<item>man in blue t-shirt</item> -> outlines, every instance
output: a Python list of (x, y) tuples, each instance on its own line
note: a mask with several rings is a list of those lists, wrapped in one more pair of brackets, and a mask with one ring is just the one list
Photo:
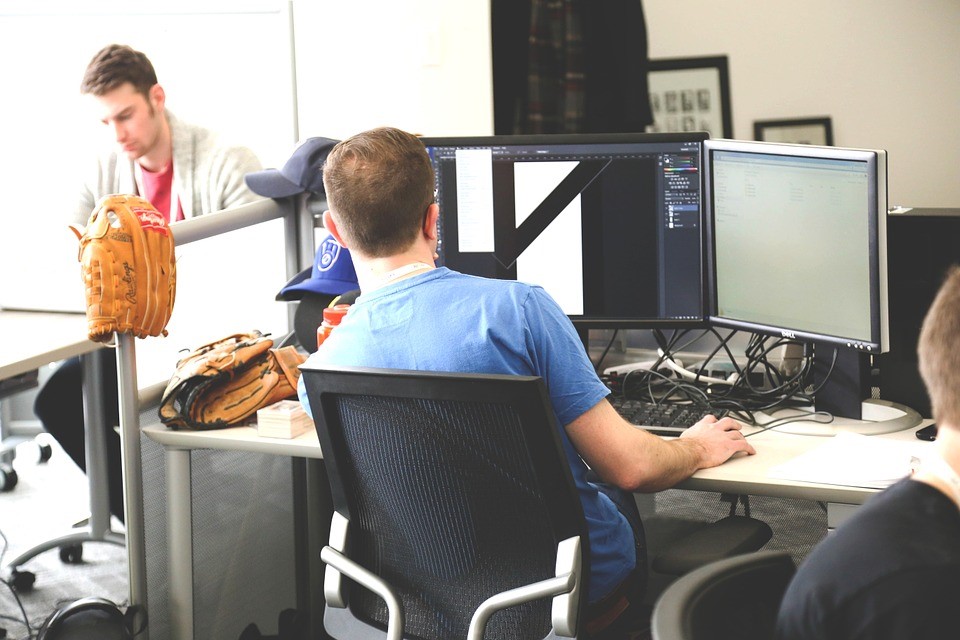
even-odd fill
[[(534, 375), (544, 378), (558, 422), (564, 426), (561, 437), (581, 499), (590, 534), (590, 568), (586, 627), (593, 637), (613, 636), (611, 621), (630, 603), (612, 602), (624, 593), (623, 585), (643, 572), (637, 570), (637, 534), (613, 501), (623, 492), (667, 489), (702, 468), (719, 465), (738, 452), (754, 453), (735, 420), (708, 418), (670, 442), (627, 424), (604, 398), (610, 392), (599, 379), (571, 322), (543, 288), (517, 282), (476, 278), (435, 266), (439, 209), (434, 200), (434, 175), (426, 150), (416, 137), (396, 129), (382, 128), (361, 133), (338, 144), (330, 153), (322, 171), (329, 209), (324, 215), (324, 225), (340, 243), (351, 250), (362, 293), (342, 322), (312, 357), (310, 363), (458, 372)], [(614, 487), (609, 489), (588, 479), (589, 470)], [(301, 383), (300, 399), (310, 409)]]

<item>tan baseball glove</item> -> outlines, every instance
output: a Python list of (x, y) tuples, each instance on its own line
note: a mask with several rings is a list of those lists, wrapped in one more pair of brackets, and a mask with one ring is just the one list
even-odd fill
[(99, 201), (86, 226), (70, 225), (80, 242), (78, 257), (85, 289), (87, 305), (88, 335), (92, 341), (108, 342), (114, 332), (128, 332), (140, 337), (166, 335), (165, 327), (173, 311), (176, 287), (176, 268), (173, 236), (163, 215), (146, 200), (133, 195), (107, 195)]
[(162, 396), (159, 414), (161, 421), (170, 428), (215, 429), (242, 424), (252, 417), (258, 410), (280, 400), (295, 397), (300, 365), (306, 359), (291, 346), (274, 348), (272, 339), (255, 332), (232, 335), (195, 349), (179, 360), (175, 371)]

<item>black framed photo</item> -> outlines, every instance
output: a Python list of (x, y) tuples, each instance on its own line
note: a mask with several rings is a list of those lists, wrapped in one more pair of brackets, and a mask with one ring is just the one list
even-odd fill
[(712, 137), (732, 138), (732, 117), (730, 103), (728, 60), (726, 56), (653, 59), (649, 60), (648, 85), (654, 122), (646, 128), (648, 132), (667, 132), (708, 131)]
[(810, 118), (802, 118), (754, 121), (754, 140), (762, 141), (816, 145), (821, 146), (833, 146), (833, 136), (831, 118), (827, 117), (814, 117)]

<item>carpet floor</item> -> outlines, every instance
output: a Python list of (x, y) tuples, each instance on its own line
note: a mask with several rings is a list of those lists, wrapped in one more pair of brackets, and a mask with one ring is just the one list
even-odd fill
[[(0, 629), (6, 629), (8, 638), (15, 640), (32, 638), (47, 616), (60, 605), (82, 597), (97, 596), (122, 604), (128, 599), (128, 587), (126, 549), (122, 546), (101, 542), (84, 542), (81, 562), (74, 564), (62, 562), (57, 548), (45, 551), (21, 565), (20, 570), (35, 574), (33, 589), (12, 590), (9, 562), (39, 543), (70, 532), (72, 526), (89, 516), (87, 478), (53, 440), (49, 438), (53, 453), (47, 462), (39, 463), (36, 446), (31, 442), (19, 444), (13, 466), (19, 480), (12, 490), (0, 493), (0, 565), (4, 584), (0, 584)], [(122, 525), (114, 518), (111, 529), (122, 532)]]

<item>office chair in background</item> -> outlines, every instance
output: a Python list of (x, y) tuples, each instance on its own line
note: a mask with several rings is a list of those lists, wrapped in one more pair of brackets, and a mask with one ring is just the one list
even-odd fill
[(482, 638), (486, 629), (490, 637), (537, 638), (575, 637), (585, 604), (584, 577), (589, 574), (588, 536), (585, 521), (543, 381), (536, 377), (459, 374), (357, 368), (302, 368), (330, 481), (334, 510), (330, 541), (320, 556), (326, 562), (324, 627), (335, 638)]
[[(37, 387), (39, 375), (37, 369), (9, 378), (0, 380), (0, 492), (13, 490), (18, 482), (18, 477), (12, 463), (16, 456), (17, 445), (29, 439), (29, 437), (12, 433), (7, 424), (12, 418), (12, 413), (3, 399)], [(36, 440), (38, 451), (38, 462), (43, 463), (51, 458), (52, 449), (49, 444)]]
[(795, 571), (795, 565), (789, 552), (760, 551), (728, 558), (707, 564), (679, 578), (665, 590), (654, 607), (652, 622), (652, 636), (654, 640), (764, 640), (773, 638), (777, 613), (784, 593)]
[[(652, 557), (651, 567), (654, 572), (674, 577), (683, 575), (711, 562), (741, 554), (760, 550), (773, 536), (772, 528), (766, 523), (750, 516), (749, 496), (721, 494), (721, 500), (730, 503), (730, 514), (712, 522), (699, 524), (692, 530), (675, 537)], [(739, 503), (744, 504), (744, 515), (737, 515), (736, 510)]]

